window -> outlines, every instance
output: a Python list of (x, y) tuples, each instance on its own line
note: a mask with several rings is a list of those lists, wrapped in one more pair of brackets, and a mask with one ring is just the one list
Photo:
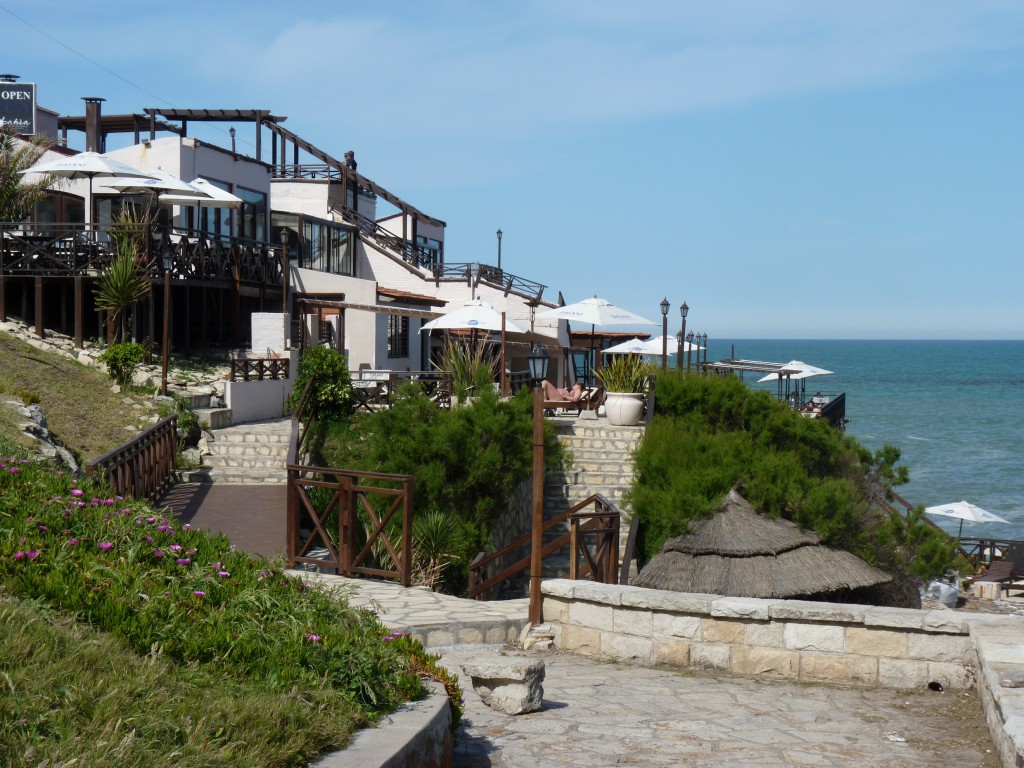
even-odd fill
[(282, 230), (286, 233), (289, 258), (303, 268), (344, 275), (353, 275), (352, 240), (347, 229), (327, 221), (291, 214), (273, 213), (271, 221), (272, 244), (279, 244)]
[(261, 242), (265, 241), (265, 228), (267, 204), (267, 197), (265, 193), (259, 192), (242, 187), (236, 187), (234, 194), (243, 200), (240, 210), (239, 231), (237, 235), (241, 238)]
[(405, 358), (409, 356), (409, 318), (401, 316), (389, 315), (388, 320), (388, 358)]
[(435, 239), (421, 236), (416, 236), (416, 249), (417, 266), (431, 268), (443, 262), (442, 252), (443, 246), (441, 242)]

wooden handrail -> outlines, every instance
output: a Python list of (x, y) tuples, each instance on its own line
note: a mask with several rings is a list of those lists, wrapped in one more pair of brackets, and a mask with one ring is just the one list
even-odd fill
[[(483, 569), (500, 558), (512, 553), (529, 542), (533, 532), (521, 536), (509, 544), (488, 555), (480, 553), (470, 566), (470, 583), (468, 593), (469, 598), (479, 599), (497, 585), (527, 569), (531, 563), (529, 555), (518, 560), (498, 573), (485, 579), (480, 576)], [(603, 507), (605, 515), (614, 514), (621, 518), (621, 510), (601, 493), (592, 495), (544, 523), (543, 530), (545, 532), (565, 522), (585, 508), (593, 504), (599, 512)], [(570, 544), (570, 533), (568, 532), (542, 546), (542, 556), (546, 556)]]
[(171, 484), (177, 449), (176, 415), (172, 415), (163, 419), (122, 445), (85, 465), (86, 475), (103, 477), (114, 494), (128, 498), (147, 499), (154, 504)]

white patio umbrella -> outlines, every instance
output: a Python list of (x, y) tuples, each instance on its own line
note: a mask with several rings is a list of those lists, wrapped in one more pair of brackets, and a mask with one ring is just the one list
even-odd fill
[(98, 178), (147, 178), (150, 174), (106, 155), (94, 152), (83, 152), (76, 155), (35, 165), (21, 172), (23, 174), (39, 173), (51, 175), (66, 179), (76, 179), (87, 178), (89, 182), (89, 192), (85, 208), (85, 223), (89, 229), (92, 223), (92, 209), (93, 179)]
[[(442, 315), (422, 325), (419, 332), (437, 329), (459, 329), (497, 331), (503, 330), (503, 319), (501, 313), (486, 301), (479, 299), (466, 301), (464, 305)], [(526, 330), (514, 322), (505, 318), (504, 323), (504, 330), (526, 334)]]
[[(663, 341), (667, 341), (668, 355), (675, 355), (679, 347), (677, 339), (673, 337), (667, 338), (660, 336), (653, 339), (643, 340), (638, 337), (602, 350), (606, 354), (636, 354), (661, 356), (663, 347)], [(704, 348), (685, 340), (681, 346), (683, 352), (700, 350)]]
[(788, 375), (790, 380), (801, 380), (812, 377), (822, 375), (832, 375), (834, 372), (796, 360), (793, 360), (783, 366), (781, 370), (769, 374), (758, 380), (760, 382), (766, 382), (784, 378)]
[(958, 534), (959, 539), (964, 521), (975, 523), (1002, 523), (1009, 524), (1009, 521), (985, 510), (969, 502), (962, 500), (962, 501), (928, 507), (924, 510), (926, 514), (944, 516), (959, 519), (960, 523)]
[(101, 186), (115, 190), (123, 194), (153, 194), (169, 192), (179, 196), (186, 197), (193, 201), (198, 198), (207, 197), (207, 193), (192, 186), (183, 180), (159, 168), (155, 170), (146, 171), (147, 176), (143, 178), (124, 177), (101, 181)]
[(596, 295), (575, 303), (546, 310), (537, 314), (536, 319), (562, 319), (591, 324), (591, 354), (595, 353), (595, 326), (631, 325), (655, 325), (657, 324), (641, 316), (629, 311), (618, 307)]

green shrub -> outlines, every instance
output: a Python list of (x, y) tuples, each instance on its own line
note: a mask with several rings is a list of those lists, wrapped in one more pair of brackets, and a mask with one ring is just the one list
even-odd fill
[(291, 409), (296, 408), (308, 382), (312, 379), (313, 383), (308, 407), (315, 410), (318, 420), (331, 421), (348, 418), (352, 414), (355, 405), (352, 389), (351, 379), (346, 358), (340, 351), (329, 347), (317, 346), (308, 349), (301, 357), (294, 387), (289, 402)]
[(711, 513), (731, 487), (742, 480), (747, 500), (770, 516), (780, 516), (820, 535), (826, 544), (849, 551), (892, 572), (907, 572), (925, 579), (941, 575), (954, 563), (955, 546), (949, 537), (931, 527), (917, 513), (904, 517), (881, 509), (871, 498), (871, 475), (891, 486), (907, 481), (906, 467), (897, 467), (899, 451), (889, 445), (873, 455), (854, 440), (821, 420), (803, 418), (765, 392), (749, 390), (737, 377), (684, 376), (671, 373), (657, 376), (656, 414), (635, 457), (636, 480), (628, 498), (644, 526), (644, 550), (647, 557), (653, 556), (667, 539), (685, 533), (690, 522)]
[(176, 425), (179, 451), (196, 446), (201, 436), (201, 426), (198, 416), (191, 410), (190, 401), (185, 397), (177, 394), (173, 397), (177, 418)]
[(131, 342), (111, 345), (97, 358), (99, 362), (106, 364), (110, 376), (121, 386), (129, 385), (138, 367), (145, 358), (145, 348), (140, 344)]
[[(495, 518), (507, 508), (509, 499), (520, 482), (529, 477), (532, 470), (532, 392), (524, 389), (513, 400), (501, 401), (493, 391), (485, 389), (470, 406), (442, 410), (414, 387), (402, 389), (390, 410), (357, 415), (350, 421), (330, 425), (322, 450), (321, 466), (411, 475), (415, 478), (415, 518), (438, 513), (455, 518), (455, 530), (445, 537), (445, 546), (434, 547), (454, 556), (445, 587), (458, 592), (470, 563), (479, 551), (491, 549), (490, 527)], [(560, 466), (565, 453), (551, 424), (545, 424), (545, 464), (549, 470)]]

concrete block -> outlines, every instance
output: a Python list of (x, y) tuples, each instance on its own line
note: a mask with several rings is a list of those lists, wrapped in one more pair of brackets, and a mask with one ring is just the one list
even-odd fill
[(919, 690), (924, 689), (929, 681), (927, 663), (922, 661), (901, 659), (878, 658), (878, 685), (885, 688)]
[(818, 621), (830, 623), (862, 623), (865, 610), (864, 606), (811, 601), (791, 600), (784, 600), (773, 603), (769, 611), (771, 618), (778, 620), (787, 620)]
[(772, 605), (778, 601), (765, 600), (753, 598), (725, 597), (719, 597), (712, 601), (710, 615), (714, 617), (766, 620), (770, 618), (769, 612)]
[(934, 634), (910, 634), (908, 638), (908, 656), (912, 659), (941, 662), (951, 662), (963, 664), (973, 664), (977, 657), (970, 640), (967, 636)]
[(689, 653), (691, 666), (722, 671), (728, 671), (730, 666), (730, 646), (726, 645), (710, 643), (691, 643)]
[(863, 622), (866, 627), (872, 626), (905, 629), (923, 629), (926, 611), (915, 609), (884, 607), (872, 607), (865, 610)]
[(846, 651), (845, 634), (844, 627), (819, 624), (807, 624), (796, 622), (791, 622), (786, 624), (784, 635), (784, 647), (788, 649), (833, 653), (842, 653)]
[(702, 619), (701, 636), (701, 641), (709, 643), (741, 644), (745, 642), (746, 626), (744, 622), (736, 620), (731, 621), (710, 618)]
[(690, 644), (682, 640), (674, 639), (657, 639), (653, 641), (651, 656), (652, 664), (662, 664), (681, 669), (690, 665)]
[(800, 656), (799, 680), (826, 682), (841, 684), (876, 685), (878, 681), (878, 660), (869, 657), (807, 652), (802, 652)]
[(565, 651), (569, 651), (584, 656), (596, 656), (600, 653), (601, 639), (601, 634), (599, 630), (567, 624), (562, 627), (560, 648)]
[(479, 695), (484, 704), (505, 714), (514, 715), (536, 711), (541, 708), (543, 697), (543, 682), (545, 675), (545, 666), (542, 660), (515, 660), (511, 658), (491, 658), (462, 664), (463, 671), (471, 677), (473, 690)]
[(569, 601), (565, 599), (551, 595), (543, 597), (542, 609), (542, 613), (547, 621), (558, 623), (565, 623), (568, 621)]
[(612, 612), (613, 631), (624, 634), (650, 638), (653, 631), (653, 615), (651, 611), (625, 608), (614, 608)]
[(680, 593), (636, 587), (631, 587), (621, 593), (622, 606), (645, 608), (657, 611), (692, 614), (709, 615), (712, 603), (718, 598), (710, 595), (694, 593)]
[(846, 652), (852, 654), (890, 658), (908, 658), (908, 639), (906, 633), (859, 627), (846, 627)]
[(927, 662), (927, 675), (930, 683), (935, 682), (950, 690), (966, 690), (974, 687), (976, 680), (976, 674), (974, 668), (963, 664), (940, 662)]
[(784, 640), (785, 622), (771, 621), (769, 622), (747, 622), (745, 629), (745, 643), (751, 646), (769, 648), (784, 648)]
[(691, 639), (699, 639), (700, 635), (702, 620), (695, 616), (686, 616), (670, 613), (655, 612), (652, 616), (652, 636), (656, 639), (668, 637), (675, 637)]
[(614, 630), (613, 619), (613, 610), (611, 606), (584, 602), (572, 602), (569, 607), (568, 624), (586, 627), (601, 630), (610, 631)]
[(600, 651), (602, 655), (622, 660), (648, 663), (651, 661), (653, 641), (648, 637), (641, 637), (613, 632), (602, 632), (600, 640)]
[(748, 676), (765, 676), (786, 679), (795, 679), (799, 676), (800, 662), (800, 656), (797, 652), (780, 649), (760, 648), (755, 648), (748, 646), (737, 646), (732, 649), (731, 660), (729, 671), (734, 674)]

